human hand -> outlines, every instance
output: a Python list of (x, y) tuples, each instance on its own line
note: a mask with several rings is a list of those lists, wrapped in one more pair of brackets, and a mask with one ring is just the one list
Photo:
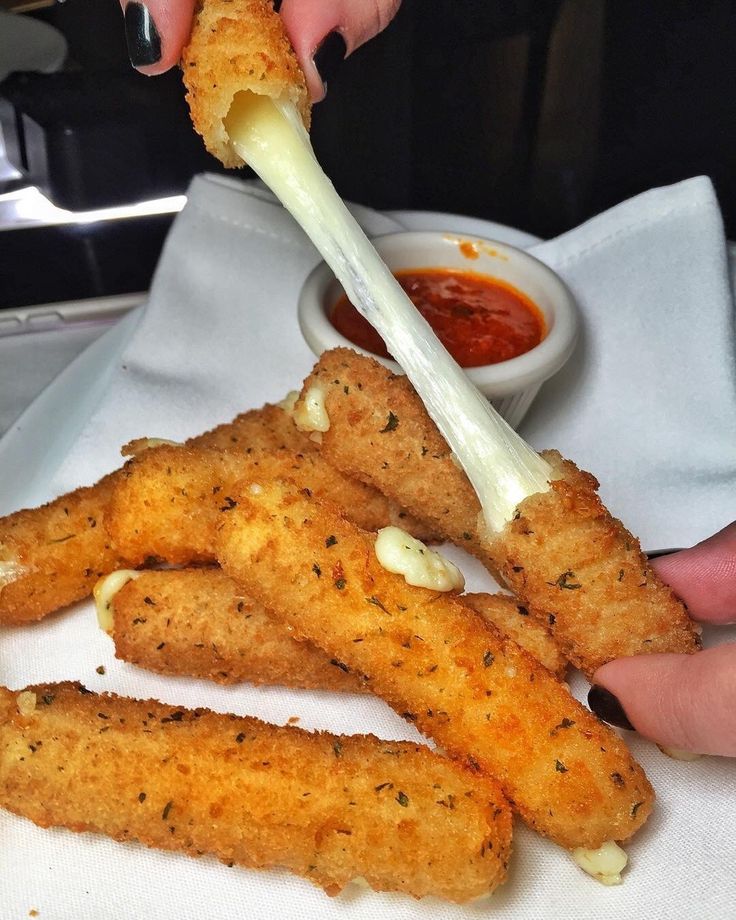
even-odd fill
[[(398, 11), (401, 0), (282, 0), (280, 11), (284, 25), (306, 77), (312, 101), (317, 102), (324, 97), (326, 85), (343, 59), (386, 27)], [(178, 63), (191, 29), (195, 0), (119, 0), (124, 11), (126, 34), (131, 62), (136, 68), (147, 75), (161, 74)]]
[[(698, 753), (736, 756), (736, 643), (727, 643), (693, 655), (660, 654), (621, 659), (608, 663), (597, 670), (589, 697), (589, 705), (602, 719), (620, 727), (631, 728), (664, 746)], [(652, 560), (652, 566), (665, 583), (669, 584), (686, 604), (692, 617), (699, 622), (720, 625), (736, 622), (736, 525), (736, 521), (720, 532), (692, 548)]]

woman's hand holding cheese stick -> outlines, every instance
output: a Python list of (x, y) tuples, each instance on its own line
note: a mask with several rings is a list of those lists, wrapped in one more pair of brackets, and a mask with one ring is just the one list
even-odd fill
[[(400, 6), (400, 0), (378, 0), (369, 4), (362, 0), (284, 0), (273, 5), (280, 10), (285, 28), (306, 77), (312, 101), (317, 102), (324, 97), (327, 84), (344, 58), (384, 29), (394, 17)], [(126, 35), (132, 65), (144, 73), (151, 75), (163, 73), (177, 64), (190, 33), (196, 0), (148, 0), (144, 3), (131, 0), (120, 0), (124, 11)]]
[[(603, 718), (622, 727), (634, 727), (642, 734), (667, 747), (711, 754), (736, 756), (736, 644), (725, 644), (691, 656), (668, 654), (618, 659), (601, 667), (594, 676), (595, 686), (589, 697), (592, 708)], [(736, 522), (694, 547), (654, 560), (652, 566), (686, 603), (693, 618), (703, 623), (722, 625), (736, 621)]]

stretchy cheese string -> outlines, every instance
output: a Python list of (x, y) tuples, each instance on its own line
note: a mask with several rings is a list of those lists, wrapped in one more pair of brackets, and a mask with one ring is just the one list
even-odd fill
[(375, 327), (411, 381), (468, 476), (481, 502), (485, 523), (492, 532), (502, 529), (524, 497), (547, 490), (551, 473), (550, 465), (519, 437), (471, 383), (409, 300), (319, 166), (299, 114), (291, 103), (243, 91), (236, 96), (225, 123), (233, 147), (273, 191), (301, 225), (363, 316)]

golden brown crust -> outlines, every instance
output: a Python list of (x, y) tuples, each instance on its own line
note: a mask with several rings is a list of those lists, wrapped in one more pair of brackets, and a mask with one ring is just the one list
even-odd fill
[(607, 511), (600, 499), (595, 478), (551, 451), (543, 454), (554, 468), (555, 479), (550, 490), (530, 497), (520, 504), (516, 518), (487, 546), (507, 584), (524, 603), (531, 603), (548, 618), (556, 640), (570, 661), (591, 676), (598, 667), (615, 658), (659, 652), (692, 653), (699, 649), (699, 640), (683, 603), (655, 575), (634, 536)]
[(37, 620), (54, 610), (67, 606), (89, 595), (97, 579), (102, 575), (125, 564), (125, 560), (112, 544), (105, 527), (106, 510), (118, 476), (115, 472), (105, 477), (94, 486), (81, 488), (38, 508), (18, 511), (0, 520), (0, 623), (9, 624)]
[(310, 103), (305, 79), (279, 17), (273, 10), (271, 0), (205, 0), (198, 5), (189, 42), (183, 51), (181, 63), (191, 116), (196, 131), (203, 137), (207, 150), (228, 167), (241, 167), (244, 162), (233, 150), (223, 124), (236, 94), (244, 90), (275, 98), (286, 97), (295, 104), (308, 128), (310, 117)]
[(567, 669), (567, 661), (558, 647), (551, 633), (542, 620), (512, 596), (500, 594), (475, 593), (462, 595), (461, 601), (498, 629), (501, 634), (517, 643), (555, 675), (559, 679), (563, 679)]
[[(319, 451), (318, 444), (310, 438), (308, 434), (297, 429), (289, 412), (277, 404), (267, 404), (260, 409), (248, 411), (239, 415), (231, 422), (219, 426), (186, 442), (188, 447), (205, 447), (223, 450), (243, 450), (249, 454), (258, 449), (278, 450), (286, 449), (299, 453), (315, 453)], [(397, 504), (371, 488), (372, 493), (367, 502), (368, 507), (376, 509), (372, 529), (390, 523), (401, 527), (412, 535), (425, 542), (438, 542), (440, 538), (423, 522), (411, 515)]]
[(42, 825), (103, 833), (119, 841), (136, 839), (149, 846), (195, 856), (207, 854), (247, 867), (283, 867), (336, 894), (355, 877), (364, 877), (375, 890), (398, 890), (417, 897), (434, 895), (461, 902), (486, 894), (503, 881), (511, 840), (511, 815), (498, 786), (415, 744), (382, 741), (372, 736), (346, 737), (269, 725), (258, 720), (91, 693), (72, 683), (28, 688), (36, 701), (35, 710), (24, 716), (18, 711), (18, 692), (0, 688), (0, 806)]
[(348, 692), (365, 692), (364, 685), (352, 675), (345, 673), (337, 662), (308, 642), (297, 642), (285, 626), (271, 618), (263, 606), (237, 589), (235, 582), (218, 569), (190, 569), (145, 572), (122, 587), (112, 600), (113, 636), (117, 658), (159, 673), (198, 677), (225, 684), (247, 681), (251, 683)]
[(330, 505), (288, 484), (256, 481), (241, 492), (238, 505), (220, 533), (219, 558), (226, 572), (303, 637), (310, 639), (367, 681), (370, 688), (451, 755), (496, 777), (523, 818), (533, 827), (565, 847), (597, 847), (608, 839), (626, 840), (647, 819), (654, 795), (646, 778), (619, 737), (584, 708), (552, 674), (510, 640), (505, 640), (458, 598), (407, 585), (401, 577), (386, 571), (377, 561), (374, 548), (375, 537), (359, 530)]

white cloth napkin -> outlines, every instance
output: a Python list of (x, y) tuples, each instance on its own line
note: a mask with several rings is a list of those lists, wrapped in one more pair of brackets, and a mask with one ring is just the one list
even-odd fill
[[(733, 316), (722, 227), (710, 182), (697, 179), (646, 194), (533, 251), (563, 275), (579, 298), (585, 326), (579, 349), (566, 369), (544, 387), (521, 430), (537, 447), (555, 446), (600, 477), (605, 500), (650, 547), (693, 542), (728, 522), (734, 515), (736, 409)], [(350, 891), (332, 900), (306, 882), (282, 873), (229, 869), (209, 859), (196, 860), (60, 830), (43, 831), (16, 817), (0, 813), (0, 918), (26, 917), (31, 908), (54, 920), (90, 920), (147, 917), (205, 920), (222, 917), (375, 920), (379, 918), (474, 918), (491, 911), (498, 918), (582, 920), (628, 917), (730, 917), (736, 900), (734, 821), (735, 763), (710, 757), (693, 764), (671, 762), (650, 745), (633, 738), (631, 746), (649, 774), (660, 798), (656, 813), (630, 846), (631, 864), (623, 887), (607, 890), (581, 873), (561, 850), (518, 825), (510, 879), (488, 905), (461, 908), (437, 902), (415, 902), (403, 896)], [(52, 478), (27, 487), (42, 499), (91, 481), (119, 464), (119, 445), (142, 434), (182, 440), (298, 387), (314, 360), (299, 334), (295, 310), (299, 286), (319, 257), (289, 216), (264, 192), (231, 179), (197, 178), (168, 239), (148, 303), (93, 414)], [(11, 687), (44, 680), (80, 679), (90, 688), (258, 716), (280, 724), (297, 715), (302, 726), (346, 732), (369, 731), (388, 738), (417, 738), (415, 731), (378, 700), (271, 688), (221, 688), (200, 681), (160, 678), (114, 660), (111, 642), (97, 627), (90, 603), (31, 627), (4, 630), (0, 647), (0, 678)], [(396, 225), (378, 213), (361, 210), (358, 215), (370, 233), (385, 232)], [(490, 584), (476, 564), (465, 565), (473, 589)]]

